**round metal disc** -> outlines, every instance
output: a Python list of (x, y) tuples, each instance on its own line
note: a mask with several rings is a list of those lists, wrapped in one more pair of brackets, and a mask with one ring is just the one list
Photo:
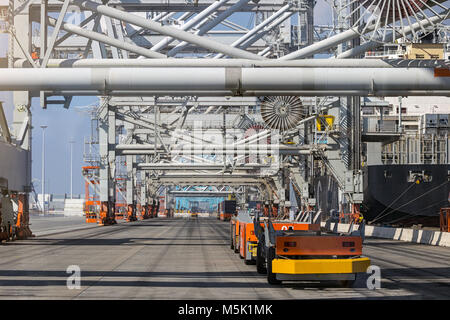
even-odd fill
[(273, 129), (277, 129), (283, 131), (293, 128), (297, 125), (299, 121), (306, 117), (306, 111), (299, 97), (293, 96), (267, 96), (261, 103), (261, 115), (267, 126)]
[(401, 38), (404, 43), (417, 43), (435, 31), (441, 29), (448, 21), (449, 12), (448, 1), (436, 0), (351, 0), (345, 5), (337, 9), (337, 13), (341, 16), (343, 21), (351, 21), (346, 23), (348, 28), (352, 28), (361, 35), (364, 40), (369, 41), (373, 41), (385, 44), (397, 43)]

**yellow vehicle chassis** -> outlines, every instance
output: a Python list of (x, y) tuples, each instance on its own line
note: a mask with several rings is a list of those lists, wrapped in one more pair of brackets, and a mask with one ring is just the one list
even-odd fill
[(366, 272), (367, 269), (370, 265), (370, 259), (365, 257), (360, 258), (348, 259), (300, 259), (296, 260), (290, 259), (276, 259), (272, 260), (272, 273), (281, 274), (349, 274)]

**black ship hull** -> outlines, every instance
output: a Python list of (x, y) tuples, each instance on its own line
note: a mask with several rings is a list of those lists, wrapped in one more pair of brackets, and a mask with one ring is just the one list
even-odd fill
[[(361, 206), (361, 212), (368, 223), (407, 226), (420, 223), (424, 226), (439, 226), (439, 218), (440, 208), (449, 206), (450, 186), (449, 178), (450, 166), (445, 164), (427, 165), (420, 164), (416, 165), (409, 164), (405, 165), (378, 165), (365, 167), (363, 171), (364, 175), (364, 200)], [(337, 198), (338, 188), (332, 177), (328, 176), (320, 176), (315, 179), (315, 189), (318, 208), (327, 214), (332, 210), (340, 211)]]
[(420, 164), (416, 165), (408, 164), (406, 165), (379, 165), (366, 167), (364, 171), (364, 205), (362, 210), (367, 221), (374, 223), (397, 224), (405, 225), (420, 224), (432, 226), (439, 226), (439, 218), (440, 208), (448, 206), (449, 188), (449, 179), (450, 165), (440, 164)]

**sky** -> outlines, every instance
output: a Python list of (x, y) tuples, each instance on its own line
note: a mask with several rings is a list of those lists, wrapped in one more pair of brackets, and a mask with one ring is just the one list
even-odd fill
[[(32, 116), (32, 178), (36, 192), (41, 193), (42, 151), (42, 132), (41, 125), (49, 126), (45, 131), (45, 141), (46, 193), (59, 194), (70, 194), (70, 146), (69, 141), (75, 141), (73, 148), (73, 195), (84, 194), (84, 183), (80, 168), (86, 164), (83, 162), (84, 138), (90, 136), (90, 119), (89, 114), (80, 112), (78, 107), (86, 106), (94, 104), (98, 101), (98, 97), (74, 97), (70, 109), (65, 109), (61, 106), (49, 106), (45, 110), (40, 107), (39, 98), (33, 98), (31, 106)], [(330, 7), (323, 0), (319, 0), (316, 5), (315, 16), (316, 24), (325, 24), (329, 22), (331, 14)], [(4, 107), (8, 122), (11, 127), (13, 110), (12, 92), (0, 92), (0, 101), (4, 101)], [(7, 34), (0, 34), (0, 57), (6, 57), (8, 39)], [(248, 15), (240, 13), (233, 16), (231, 20), (241, 23), (246, 27), (250, 27)]]
[(70, 146), (69, 141), (74, 141), (73, 148), (73, 195), (84, 194), (84, 181), (81, 172), (81, 167), (85, 165), (83, 161), (84, 139), (90, 136), (90, 118), (89, 114), (78, 111), (76, 106), (86, 106), (98, 102), (98, 97), (78, 97), (73, 100), (70, 109), (65, 109), (60, 106), (49, 106), (44, 110), (40, 106), (39, 98), (33, 98), (31, 107), (33, 127), (32, 134), (33, 139), (32, 148), (32, 176), (34, 180), (35, 189), (38, 193), (41, 189), (42, 151), (42, 130), (41, 125), (45, 125), (49, 126), (45, 130), (45, 156), (46, 178), (46, 193), (59, 194), (70, 193)]

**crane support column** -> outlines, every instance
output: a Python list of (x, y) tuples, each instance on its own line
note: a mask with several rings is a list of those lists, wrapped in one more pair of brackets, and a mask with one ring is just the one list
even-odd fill
[(111, 107), (108, 103), (103, 110), (103, 115), (100, 120), (99, 131), (99, 150), (101, 162), (100, 165), (100, 199), (101, 203), (100, 208), (100, 223), (104, 225), (116, 224), (115, 215), (115, 184), (114, 180), (115, 174), (115, 137), (116, 139), (115, 130), (115, 112), (112, 106)]
[(133, 159), (137, 156), (129, 155), (126, 158), (127, 177), (126, 188), (127, 207), (128, 209), (127, 220), (130, 221), (136, 221), (136, 203), (134, 193), (134, 186), (133, 163)]

